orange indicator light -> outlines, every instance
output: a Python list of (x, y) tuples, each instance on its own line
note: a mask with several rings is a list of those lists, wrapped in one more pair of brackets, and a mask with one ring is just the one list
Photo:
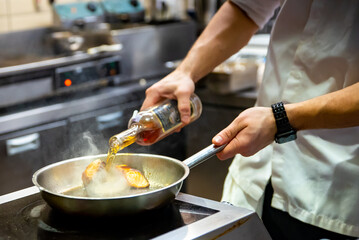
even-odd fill
[(112, 76), (116, 75), (117, 72), (116, 69), (111, 69), (110, 72), (111, 77)]
[(69, 79), (67, 79), (64, 81), (64, 85), (68, 87), (72, 85), (72, 81)]

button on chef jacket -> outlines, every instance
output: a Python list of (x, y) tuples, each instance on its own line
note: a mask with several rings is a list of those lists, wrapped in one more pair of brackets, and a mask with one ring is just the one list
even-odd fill
[[(272, 207), (288, 212), (293, 217), (310, 224), (338, 233), (351, 236), (359, 237), (359, 127), (338, 129), (303, 130), (297, 133), (297, 140), (282, 144), (273, 143), (251, 157), (236, 156), (231, 164), (224, 186), (223, 199), (236, 205), (260, 211), (264, 190), (270, 176), (274, 190)], [(281, 101), (292, 103), (303, 101), (347, 87), (359, 81), (359, 1), (339, 0), (300, 0), (277, 1), (273, 0), (233, 0), (260, 28), (266, 23), (277, 7), (282, 6), (271, 35), (271, 40), (266, 61), (266, 66), (256, 105), (270, 107), (271, 104)]]

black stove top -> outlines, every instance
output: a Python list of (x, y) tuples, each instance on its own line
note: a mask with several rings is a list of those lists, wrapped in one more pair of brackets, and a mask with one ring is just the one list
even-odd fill
[(6, 203), (0, 205), (0, 238), (4, 237), (8, 239), (149, 239), (197, 221), (209, 216), (219, 211), (211, 209), (177, 200), (162, 208), (133, 216), (129, 216), (94, 218), (65, 215), (50, 208), (44, 201), (39, 194), (34, 194), (17, 200)]
[(249, 210), (210, 200), (181, 193), (168, 205), (159, 209), (147, 211), (138, 215), (110, 217), (86, 217), (67, 215), (52, 209), (42, 198), (37, 187), (31, 187), (6, 195), (0, 196), (0, 239), (24, 239), (28, 240), (37, 239), (91, 239), (160, 239), (164, 240), (173, 239), (239, 239), (271, 239), (257, 215)]

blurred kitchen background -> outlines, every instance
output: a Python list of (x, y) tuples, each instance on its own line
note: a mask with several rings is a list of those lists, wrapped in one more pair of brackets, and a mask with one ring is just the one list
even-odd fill
[[(183, 1), (169, 0), (113, 0), (91, 1), (61, 0), (0, 0), (0, 195), (32, 186), (31, 177), (36, 170), (51, 163), (79, 156), (107, 153), (108, 139), (113, 135), (127, 129), (127, 123), (133, 111), (140, 108), (145, 95), (145, 89), (172, 71), (185, 55), (208, 22), (224, 1), (188, 0)], [(124, 152), (142, 152), (160, 154), (183, 160), (210, 144), (213, 136), (227, 125), (243, 110), (254, 105), (256, 98), (256, 90), (260, 84), (271, 29), (275, 20), (275, 14), (268, 24), (255, 35), (248, 46), (219, 66), (210, 74), (198, 83), (196, 91), (203, 103), (203, 112), (201, 118), (177, 133), (149, 147), (142, 147), (135, 144), (125, 149)], [(192, 169), (181, 191), (219, 201), (225, 176), (231, 160), (221, 161), (215, 157)]]

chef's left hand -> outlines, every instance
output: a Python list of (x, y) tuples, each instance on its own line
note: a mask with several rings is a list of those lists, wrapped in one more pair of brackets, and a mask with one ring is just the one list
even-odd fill
[(244, 156), (251, 156), (274, 141), (274, 137), (277, 130), (274, 117), (271, 108), (265, 107), (252, 107), (242, 112), (236, 117), (232, 123), (220, 132), (212, 139), (212, 143), (218, 146), (228, 143), (228, 144), (221, 152), (217, 153), (217, 157), (222, 160), (224, 160), (233, 157), (238, 153)]

